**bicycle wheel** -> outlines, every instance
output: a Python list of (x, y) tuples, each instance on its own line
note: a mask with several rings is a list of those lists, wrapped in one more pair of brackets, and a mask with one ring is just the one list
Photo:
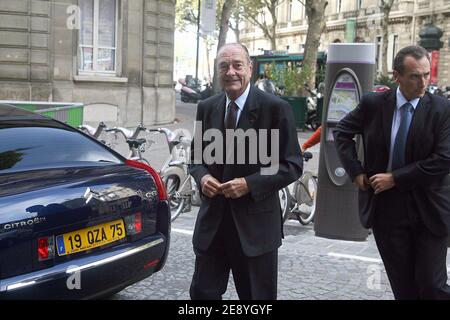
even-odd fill
[(299, 204), (298, 209), (300, 212), (298, 215), (299, 222), (303, 225), (307, 225), (313, 221), (316, 208), (317, 190), (317, 178), (310, 172), (305, 172), (300, 181), (297, 192), (297, 200)]
[(283, 219), (283, 223), (288, 219), (290, 210), (290, 204), (291, 198), (288, 187), (286, 187), (284, 188), (279, 190), (279, 197), (281, 209), (282, 219)]
[(167, 196), (171, 212), (171, 220), (172, 222), (180, 215), (184, 208), (186, 199), (179, 194), (178, 190), (180, 186), (180, 180), (178, 176), (174, 175), (170, 175), (162, 179), (165, 185), (167, 193)]

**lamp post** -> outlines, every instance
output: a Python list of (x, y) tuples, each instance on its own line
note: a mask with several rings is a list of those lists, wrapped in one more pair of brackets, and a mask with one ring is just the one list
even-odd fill
[(197, 37), (196, 56), (196, 61), (195, 80), (196, 86), (198, 86), (199, 85), (198, 80), (198, 73), (199, 55), (199, 49), (200, 31), (200, 14), (201, 4), (201, 0), (198, 0), (198, 6), (197, 25)]
[(196, 56), (195, 77), (195, 84), (198, 85), (198, 73), (199, 55), (199, 51), (200, 31), (200, 16), (201, 4), (201, 0), (199, 0), (198, 3), (198, 13), (196, 18), (195, 15), (191, 9), (189, 9), (189, 10), (184, 17), (184, 19), (190, 22), (194, 22), (194, 20), (197, 24), (196, 41)]

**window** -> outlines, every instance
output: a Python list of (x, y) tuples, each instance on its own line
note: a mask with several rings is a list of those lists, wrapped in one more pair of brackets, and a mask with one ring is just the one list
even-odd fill
[(337, 0), (337, 11), (335, 12), (339, 13), (341, 12), (342, 2), (342, 0)]
[(302, 20), (305, 19), (306, 19), (306, 9), (304, 5), (301, 5), (300, 10), (301, 10), (300, 17)]
[(394, 35), (393, 38), (393, 46), (392, 57), (392, 61), (393, 61), (398, 50), (398, 35)]
[(357, 10), (360, 10), (362, 8), (362, 4), (363, 0), (356, 0), (357, 2)]
[(21, 122), (16, 125), (0, 125), (0, 173), (31, 170), (47, 167), (64, 167), (103, 165), (108, 164), (120, 164), (121, 160), (111, 153), (102, 145), (87, 138), (75, 130), (71, 131), (63, 128), (41, 126), (42, 124), (33, 125), (33, 123), (27, 123), (25, 127)]
[(390, 34), (388, 38), (388, 44), (387, 59), (387, 63), (388, 71), (392, 71), (393, 61), (396, 53), (398, 49), (398, 35), (392, 34)]
[(79, 35), (79, 73), (88, 74), (93, 73), (110, 74), (115, 75), (116, 70), (117, 42), (118, 0), (79, 0), (81, 16), (81, 27)]
[(377, 36), (376, 39), (376, 61), (377, 71), (381, 71), (382, 70), (381, 61), (381, 52), (382, 38), (381, 36)]
[(292, 0), (291, 0), (288, 2), (287, 13), (287, 20), (288, 22), (292, 20)]

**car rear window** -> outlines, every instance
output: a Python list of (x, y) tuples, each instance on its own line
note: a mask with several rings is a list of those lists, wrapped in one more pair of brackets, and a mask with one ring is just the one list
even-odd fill
[(45, 167), (59, 166), (66, 166), (101, 165), (113, 163), (118, 164), (122, 163), (122, 160), (97, 143), (84, 136), (76, 131), (67, 130), (63, 128), (41, 127), (20, 127), (0, 126), (0, 173), (15, 171), (28, 170)]

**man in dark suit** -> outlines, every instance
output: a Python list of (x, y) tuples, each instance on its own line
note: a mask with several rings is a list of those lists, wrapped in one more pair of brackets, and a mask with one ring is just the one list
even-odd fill
[[(278, 248), (281, 244), (282, 234), (282, 221), (278, 190), (288, 185), (300, 177), (302, 170), (302, 160), (292, 111), (289, 105), (278, 97), (261, 91), (250, 84), (252, 65), (247, 49), (240, 44), (227, 44), (218, 51), (217, 62), (220, 82), (225, 92), (218, 94), (198, 104), (192, 156), (193, 163), (189, 167), (189, 171), (201, 188), (202, 202), (196, 222), (193, 238), (194, 251), (196, 255), (195, 269), (190, 290), (191, 299), (220, 299), (226, 290), (230, 271), (232, 271), (236, 289), (240, 299), (277, 299), (277, 268)], [(225, 138), (210, 141), (200, 134), (212, 129), (219, 131), (224, 136), (239, 130), (246, 133), (256, 133), (258, 142), (237, 136), (236, 146)], [(272, 164), (260, 160), (252, 161), (257, 145), (266, 147), (276, 159)], [(214, 161), (207, 161), (204, 154), (213, 147), (213, 143), (224, 148), (223, 153), (227, 158), (223, 162), (220, 150), (215, 150)], [(259, 133), (263, 129), (267, 130), (267, 137), (271, 137), (271, 133), (278, 134), (278, 139), (269, 140)], [(240, 157), (245, 161), (236, 161), (235, 156)], [(244, 147), (240, 152), (238, 146)], [(278, 168), (271, 172), (271, 168)]]
[[(398, 89), (376, 94), (365, 95), (357, 107), (339, 122), (334, 133), (338, 152), (343, 165), (349, 175), (359, 188), (360, 219), (366, 228), (372, 227), (377, 246), (383, 261), (394, 295), (396, 299), (446, 299), (450, 298), (446, 267), (447, 239), (450, 228), (450, 107), (449, 102), (426, 91), (430, 75), (430, 60), (426, 50), (418, 46), (408, 46), (399, 51), (394, 59), (393, 68), (393, 75), (398, 85)], [(361, 134), (364, 146), (364, 163), (358, 161), (353, 138), (355, 134)]]

